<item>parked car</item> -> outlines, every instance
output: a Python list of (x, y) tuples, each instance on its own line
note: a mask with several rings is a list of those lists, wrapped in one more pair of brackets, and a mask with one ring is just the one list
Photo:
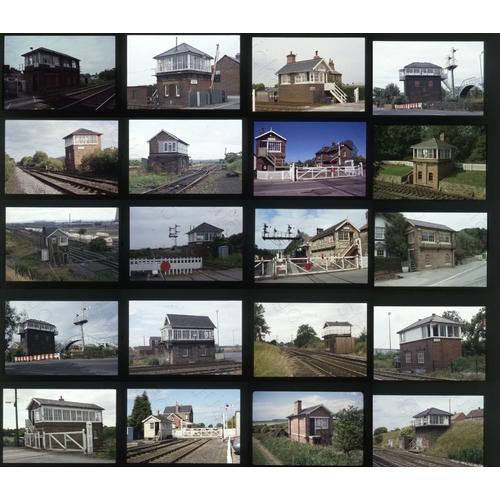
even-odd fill
[(240, 454), (240, 438), (241, 437), (237, 436), (233, 438), (232, 437), (231, 443), (235, 454), (238, 455)]

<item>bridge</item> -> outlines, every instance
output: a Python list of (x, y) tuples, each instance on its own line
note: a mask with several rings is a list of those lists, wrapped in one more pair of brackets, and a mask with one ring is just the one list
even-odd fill
[[(457, 97), (465, 99), (470, 90), (474, 87), (476, 87), (484, 93), (484, 79), (477, 77), (473, 77), (463, 81), (460, 86), (455, 92), (454, 97)], [(453, 98), (453, 93), (448, 85), (447, 87), (450, 92), (445, 96), (445, 100)]]
[[(118, 348), (118, 343), (116, 339), (106, 338), (102, 339), (85, 334), (85, 340), (86, 344), (92, 344), (100, 346), (107, 347)], [(75, 335), (68, 338), (64, 343), (60, 343), (56, 345), (56, 352), (59, 353), (66, 351), (70, 346), (82, 340), (81, 335)]]

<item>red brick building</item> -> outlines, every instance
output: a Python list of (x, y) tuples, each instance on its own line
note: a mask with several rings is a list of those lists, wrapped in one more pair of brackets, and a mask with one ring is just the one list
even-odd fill
[(189, 144), (172, 134), (164, 130), (162, 130), (148, 141), (149, 145), (149, 154), (147, 162), (148, 169), (156, 172), (171, 173), (179, 174), (185, 171), (189, 168), (189, 159), (188, 150)]
[(306, 408), (302, 408), (302, 401), (298, 400), (294, 403), (294, 413), (288, 416), (288, 433), (291, 440), (303, 443), (331, 445), (333, 433), (333, 415), (331, 411), (322, 404)]
[(349, 144), (343, 143), (336, 144), (333, 140), (331, 146), (327, 146), (323, 145), (323, 147), (315, 153), (315, 166), (327, 167), (337, 165), (346, 165), (348, 160), (350, 163), (353, 159), (352, 148)]
[(102, 134), (97, 132), (82, 128), (81, 128), (63, 138), (65, 142), (65, 170), (72, 171), (77, 171), (82, 169), (81, 165), (83, 157), (87, 155), (101, 150), (101, 138)]
[(204, 257), (208, 255), (208, 248), (215, 237), (222, 237), (223, 229), (217, 227), (207, 223), (203, 223), (187, 232), (188, 237), (187, 256), (190, 257)]
[(286, 148), (287, 139), (275, 132), (271, 128), (268, 132), (264, 132), (264, 129), (261, 129), (260, 134), (255, 139), (255, 169), (261, 171), (273, 171), (285, 168)]
[(462, 339), (461, 324), (455, 321), (433, 314), (433, 315), (419, 320), (405, 328), (397, 332), (400, 336), (400, 371), (415, 373), (424, 372), (431, 372), (444, 367), (457, 358), (462, 357)]
[(233, 96), (240, 96), (240, 54), (238, 53), (233, 57), (225, 55), (217, 62), (216, 71), (220, 73), (220, 85), (226, 90), (228, 95)]
[(193, 409), (191, 405), (180, 405), (176, 402), (175, 406), (165, 406), (163, 413), (170, 422), (172, 422), (173, 429), (180, 428), (184, 425), (193, 424), (194, 420), (194, 416)]

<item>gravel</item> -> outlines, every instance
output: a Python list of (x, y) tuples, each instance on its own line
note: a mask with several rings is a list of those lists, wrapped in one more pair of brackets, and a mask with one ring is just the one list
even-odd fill
[(29, 194), (50, 195), (54, 194), (61, 195), (62, 193), (46, 185), (23, 171), (19, 168), (15, 166), (11, 178), (6, 187), (6, 194)]

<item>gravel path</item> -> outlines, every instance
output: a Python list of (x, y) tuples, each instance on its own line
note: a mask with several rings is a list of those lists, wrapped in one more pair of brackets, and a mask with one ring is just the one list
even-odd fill
[(226, 177), (227, 170), (220, 170), (212, 174), (205, 179), (199, 182), (184, 193), (187, 194), (242, 194), (242, 181), (240, 176), (236, 177)]
[(50, 195), (54, 194), (61, 195), (62, 193), (46, 185), (22, 171), (19, 167), (15, 167), (11, 177), (6, 186), (6, 194), (33, 194)]
[(176, 463), (189, 464), (208, 464), (227, 463), (227, 455), (228, 445), (227, 441), (221, 442), (220, 439), (215, 438), (211, 439), (197, 450), (182, 459)]

